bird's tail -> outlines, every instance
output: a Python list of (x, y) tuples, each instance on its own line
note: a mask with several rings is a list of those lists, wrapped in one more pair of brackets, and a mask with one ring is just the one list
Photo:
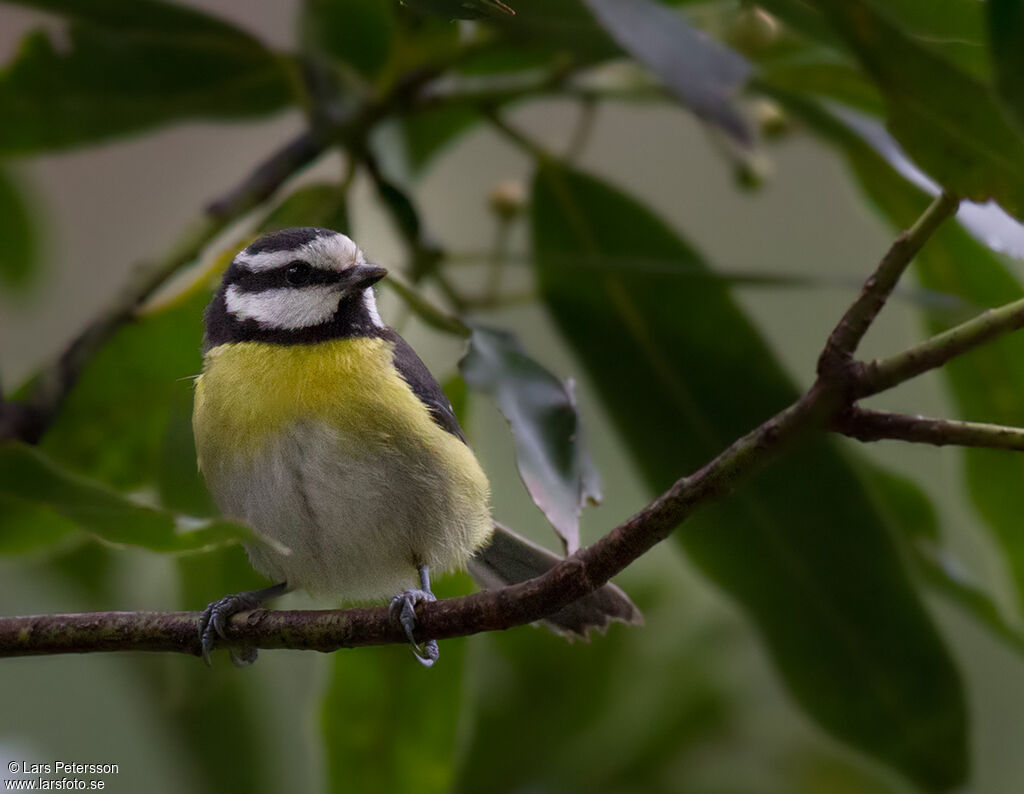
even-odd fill
[[(479, 586), (485, 589), (495, 589), (537, 577), (558, 563), (562, 559), (550, 551), (525, 539), (508, 529), (496, 523), (494, 532), (488, 545), (476, 553), (468, 564), (468, 571)], [(612, 621), (618, 621), (630, 624), (643, 623), (642, 615), (626, 594), (614, 584), (607, 583), (600, 588), (543, 620), (546, 625), (556, 633), (566, 637), (587, 639), (590, 630), (597, 629), (604, 632)]]

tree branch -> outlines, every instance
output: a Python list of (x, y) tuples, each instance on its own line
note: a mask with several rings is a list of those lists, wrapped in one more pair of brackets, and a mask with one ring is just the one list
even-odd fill
[[(419, 637), (439, 639), (513, 627), (543, 619), (598, 588), (663, 539), (699, 508), (724, 497), (804, 434), (832, 427), (869, 430), (876, 425), (913, 426), (914, 417), (890, 418), (854, 407), (855, 399), (887, 389), (1024, 324), (1024, 300), (991, 311), (886, 360), (865, 365), (852, 361), (854, 351), (886, 302), (907, 264), (938, 226), (955, 212), (956, 200), (945, 195), (932, 204), (917, 223), (894, 244), (836, 328), (822, 353), (819, 379), (799, 400), (738, 440), (695, 473), (681, 479), (648, 506), (590, 546), (580, 549), (537, 578), (513, 586), (419, 606), (416, 614)], [(198, 613), (105, 613), (0, 618), (0, 656), (126, 650), (175, 651), (199, 655)], [(256, 611), (235, 616), (229, 623), (227, 645), (331, 651), (342, 647), (405, 642), (401, 628), (391, 622), (385, 608), (320, 611)], [(281, 178), (284, 170), (272, 165), (252, 175), (252, 190), (242, 190), (228, 208), (256, 199), (265, 185)], [(169, 269), (203, 244), (224, 217), (210, 217), (183, 247), (183, 252), (170, 255), (162, 264)], [(948, 438), (976, 439), (982, 428), (993, 434), (991, 426), (943, 422)], [(504, 133), (539, 157), (547, 155), (492, 113), (492, 120)], [(402, 229), (412, 244), (422, 245), (418, 223), (407, 223)], [(928, 435), (939, 421), (917, 419), (913, 431)], [(386, 182), (370, 157), (369, 167), (379, 187)], [(997, 429), (1007, 439), (1024, 431)], [(301, 160), (309, 151), (296, 145)], [(391, 209), (402, 210), (400, 200)], [(448, 330), (463, 332), (453, 324)]]
[(831, 424), (831, 430), (864, 442), (892, 439), (938, 446), (953, 445), (1008, 450), (1024, 451), (1024, 429), (992, 424), (940, 419), (871, 410), (854, 406), (836, 415)]
[[(813, 387), (802, 399), (739, 440), (690, 477), (680, 479), (659, 498), (592, 545), (577, 551), (537, 578), (498, 590), (478, 592), (464, 597), (422, 604), (417, 609), (417, 632), (420, 637), (441, 639), (509, 628), (543, 619), (598, 588), (663, 539), (697, 509), (727, 494), (807, 429), (823, 422), (832, 405), (828, 392)], [(0, 618), (0, 656), (141, 650), (179, 652), (199, 655), (198, 612), (102, 612), (94, 613)], [(333, 651), (341, 648), (406, 642), (402, 628), (391, 621), (385, 608), (312, 611), (255, 611), (237, 615), (229, 622), (229, 640), (218, 645)]]
[(884, 306), (903, 273), (914, 257), (938, 226), (957, 211), (959, 200), (947, 193), (941, 193), (912, 227), (899, 235), (884, 256), (875, 271), (865, 283), (859, 296), (846, 312), (829, 337), (818, 363), (819, 376), (827, 378), (841, 377), (841, 373), (846, 370), (860, 342)]

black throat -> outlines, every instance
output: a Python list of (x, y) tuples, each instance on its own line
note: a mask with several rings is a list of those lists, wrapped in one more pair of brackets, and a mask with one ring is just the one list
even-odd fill
[(222, 344), (252, 341), (283, 345), (308, 344), (343, 338), (366, 337), (384, 337), (387, 329), (376, 324), (367, 308), (362, 291), (342, 297), (334, 314), (328, 321), (317, 325), (295, 329), (278, 329), (262, 327), (257, 321), (251, 319), (241, 320), (228, 312), (226, 305), (226, 286), (222, 285), (204, 312), (205, 330), (203, 352)]

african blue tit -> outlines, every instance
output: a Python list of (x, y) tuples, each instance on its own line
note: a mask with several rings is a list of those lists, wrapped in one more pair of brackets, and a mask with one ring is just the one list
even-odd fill
[[(466, 440), (448, 399), (416, 353), (378, 314), (373, 285), (387, 274), (385, 269), (366, 262), (362, 251), (345, 235), (322, 228), (292, 228), (268, 234), (241, 251), (226, 270), (220, 287), (206, 310), (203, 372), (196, 382), (193, 424), (199, 467), (222, 514), (252, 528), (256, 539), (245, 546), (254, 568), (277, 584), (262, 590), (226, 596), (206, 607), (199, 627), (205, 659), (231, 616), (295, 588), (336, 601), (391, 598), (391, 614), (404, 628), (419, 659), (429, 666), (438, 656), (436, 641), (417, 646), (413, 638), (416, 603), (433, 599), (429, 574), (466, 567), (482, 587), (497, 587), (538, 576), (560, 558), (492, 523), (488, 481)], [(637, 622), (639, 614), (624, 592), (609, 584), (545, 621), (559, 632), (582, 636), (615, 620)], [(238, 664), (255, 659), (254, 649), (231, 654)]]

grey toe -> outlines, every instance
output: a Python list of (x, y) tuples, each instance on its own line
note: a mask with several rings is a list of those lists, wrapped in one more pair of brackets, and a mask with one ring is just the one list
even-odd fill
[(393, 621), (397, 620), (403, 628), (412, 648), (414, 655), (421, 664), (427, 667), (432, 666), (439, 656), (439, 648), (435, 639), (427, 640), (421, 648), (417, 642), (414, 635), (416, 623), (415, 606), (421, 602), (434, 602), (436, 598), (430, 591), (421, 589), (411, 589), (394, 596), (389, 605), (389, 615)]

